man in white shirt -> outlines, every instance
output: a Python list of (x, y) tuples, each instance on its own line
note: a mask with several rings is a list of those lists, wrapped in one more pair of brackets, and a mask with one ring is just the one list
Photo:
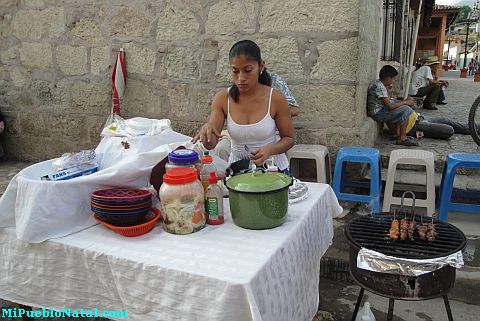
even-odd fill
[(442, 81), (436, 80), (435, 81), (432, 73), (432, 69), (439, 63), (437, 56), (431, 56), (426, 59), (425, 65), (417, 69), (413, 74), (410, 88), (410, 92), (411, 96), (418, 97), (425, 97), (423, 104), (423, 109), (434, 110), (439, 110), (435, 105), (436, 102), (441, 89)]

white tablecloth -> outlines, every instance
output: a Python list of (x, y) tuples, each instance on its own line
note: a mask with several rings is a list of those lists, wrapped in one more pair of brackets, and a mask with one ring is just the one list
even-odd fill
[(134, 238), (125, 238), (99, 225), (62, 238), (54, 239), (38, 244), (30, 244), (17, 239), (14, 228), (0, 229), (0, 298), (32, 306), (51, 308), (128, 310), (130, 320), (182, 320), (235, 321), (252, 320), (275, 321), (311, 321), (317, 310), (319, 298), (318, 292), (320, 259), (332, 242), (333, 233), (332, 218), (340, 214), (342, 210), (330, 186), (322, 184), (308, 183), (310, 197), (289, 207), (288, 219), (282, 226), (268, 230), (246, 230), (234, 225), (228, 212), (228, 204), (226, 199), (226, 223), (218, 226), (209, 226), (194, 234), (183, 236), (168, 234), (159, 225), (148, 234)]

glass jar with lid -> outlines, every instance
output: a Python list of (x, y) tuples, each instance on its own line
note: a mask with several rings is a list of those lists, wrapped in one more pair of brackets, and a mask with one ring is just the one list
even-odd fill
[(197, 177), (197, 172), (192, 168), (171, 168), (163, 177), (163, 182), (160, 188), (159, 193), (161, 204), (161, 210), (163, 218), (163, 227), (167, 232), (175, 234), (189, 234), (197, 231), (203, 228), (206, 222), (204, 202), (204, 191), (202, 186)]
[(173, 151), (168, 154), (168, 162), (165, 166), (166, 173), (173, 168), (192, 168), (196, 170), (198, 177), (201, 166), (198, 153), (193, 150), (189, 149), (178, 149)]

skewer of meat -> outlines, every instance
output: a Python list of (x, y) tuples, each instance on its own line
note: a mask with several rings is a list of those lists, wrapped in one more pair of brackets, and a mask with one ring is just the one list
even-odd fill
[(413, 216), (412, 221), (409, 222), (408, 231), (408, 237), (410, 240), (414, 240), (414, 234), (416, 229), (416, 225), (417, 225), (414, 217)]
[(435, 240), (436, 234), (437, 234), (435, 230), (435, 225), (433, 222), (433, 215), (432, 218), (432, 222), (428, 223), (427, 226), (427, 230), (426, 235), (427, 241), (431, 242)]
[(400, 239), (402, 240), (406, 240), (408, 237), (408, 233), (409, 223), (407, 219), (406, 218), (402, 218), (400, 222)]
[(396, 210), (394, 210), (394, 214), (389, 233), (390, 238), (395, 241), (398, 239), (399, 235), (399, 222), (396, 218), (395, 216), (396, 214)]
[(428, 228), (427, 224), (423, 223), (422, 223), (420, 224), (419, 225), (417, 229), (418, 233), (418, 234), (421, 240), (426, 241), (427, 241), (427, 236), (426, 236)]

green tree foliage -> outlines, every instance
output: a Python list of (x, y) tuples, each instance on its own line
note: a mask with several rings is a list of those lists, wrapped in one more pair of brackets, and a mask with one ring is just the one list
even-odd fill
[(473, 9), (469, 6), (465, 5), (465, 6), (460, 7), (460, 11), (457, 17), (455, 22), (461, 22), (463, 20), (467, 19), (469, 14), (472, 10)]

